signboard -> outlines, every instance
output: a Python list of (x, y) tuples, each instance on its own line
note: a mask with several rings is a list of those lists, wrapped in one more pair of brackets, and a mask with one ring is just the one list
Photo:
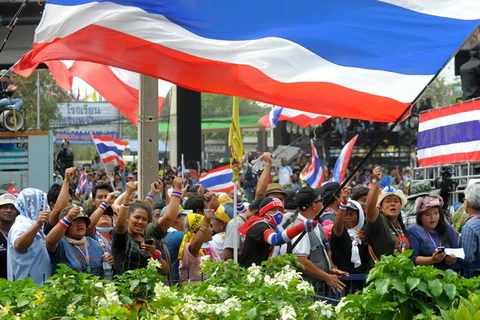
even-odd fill
[(55, 130), (55, 144), (60, 145), (63, 139), (68, 139), (71, 145), (92, 145), (93, 143), (90, 134), (99, 135), (104, 135), (119, 138), (121, 127), (120, 121), (124, 119), (123, 115), (109, 103), (105, 102), (70, 102), (58, 104), (58, 109), (60, 113), (60, 117), (55, 121), (51, 121), (51, 128)]

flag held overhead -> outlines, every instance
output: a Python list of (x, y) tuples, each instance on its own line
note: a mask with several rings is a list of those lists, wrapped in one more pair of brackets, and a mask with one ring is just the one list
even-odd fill
[(17, 71), (27, 74), (41, 62), (61, 60), (88, 61), (116, 67), (163, 79), (196, 91), (226, 94), (314, 113), (375, 121), (392, 122), (396, 120), (451, 57), (464, 40), (480, 23), (480, 1), (466, 0), (427, 1), (423, 0), (306, 0), (294, 5), (288, 0), (203, 1), (199, 0), (182, 1), (150, 0), (137, 1), (49, 0), (45, 6), (41, 22), (37, 27), (31, 52), (25, 55), (16, 66)]

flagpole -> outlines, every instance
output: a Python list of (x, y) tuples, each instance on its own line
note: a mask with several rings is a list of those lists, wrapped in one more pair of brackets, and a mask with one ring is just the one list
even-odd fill
[[(400, 122), (406, 117), (409, 112), (411, 108), (423, 94), (432, 83), (439, 75), (442, 71), (448, 64), (453, 57), (457, 54), (468, 40), (474, 33), (478, 27), (473, 30), (457, 49), (444, 64), (438, 71), (430, 81), (423, 89), (415, 98), (406, 108), (402, 113), (396, 120), (380, 138), (367, 154), (353, 170), (350, 174), (341, 184), (334, 194), (333, 194), (327, 199), (325, 203), (328, 203), (334, 199), (335, 195), (345, 187), (354, 176), (356, 173), (365, 163), (371, 156), (378, 147)], [(289, 249), (290, 254), (296, 246), (301, 240), (305, 236), (306, 232), (302, 232), (297, 239), (292, 245)], [(318, 220), (322, 214), (323, 214), (327, 207), (325, 205), (320, 211), (314, 218), (314, 220)]]
[(112, 181), (109, 177), (108, 169), (107, 169), (106, 165), (103, 160), (100, 153), (98, 148), (93, 137), (93, 134), (90, 132), (89, 132), (92, 139), (92, 141), (97, 151), (99, 157), (102, 163), (106, 173), (107, 177), (107, 178), (109, 181), (114, 190), (115, 190), (115, 187)]
[(234, 262), (238, 263), (238, 246), (239, 248), (238, 239), (238, 232), (237, 213), (238, 215), (237, 206), (238, 197), (237, 186), (238, 182), (236, 180), (234, 183), (234, 193), (233, 198), (234, 206), (233, 204), (234, 212), (233, 218), (234, 220), (234, 228), (233, 235), (234, 233), (233, 242), (233, 254)]

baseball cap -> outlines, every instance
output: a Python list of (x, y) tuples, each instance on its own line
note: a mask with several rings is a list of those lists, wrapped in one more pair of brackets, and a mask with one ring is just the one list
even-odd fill
[(0, 196), (0, 206), (1, 206), (5, 205), (10, 204), (14, 205), (16, 201), (16, 196), (10, 193), (6, 193)]
[[(79, 214), (75, 217), (72, 222), (76, 220), (80, 219), (85, 221), (87, 227), (89, 226), (91, 221), (90, 220), (88, 216), (83, 212), (83, 208), (81, 208), (81, 210)], [(64, 209), (63, 209), (59, 216), (59, 219), (61, 219), (67, 216), (69, 211), (72, 207), (68, 207)]]
[(339, 183), (335, 182), (328, 182), (324, 184), (319, 188), (319, 190), (320, 192), (324, 202), (325, 202), (331, 197), (337, 193), (335, 192), (339, 189), (340, 185)]
[(321, 196), (321, 188), (315, 189), (312, 188), (307, 186), (299, 190), (295, 196), (295, 202), (298, 208), (302, 211), (303, 211), (309, 208), (312, 203), (320, 196)]

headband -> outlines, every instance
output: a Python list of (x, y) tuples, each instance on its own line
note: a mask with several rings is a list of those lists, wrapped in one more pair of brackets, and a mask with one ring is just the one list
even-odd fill
[(284, 205), (283, 204), (279, 199), (275, 198), (274, 199), (262, 208), (260, 209), (259, 214), (260, 217), (264, 215), (265, 215), (265, 213), (275, 208), (280, 207), (283, 209), (284, 209)]

